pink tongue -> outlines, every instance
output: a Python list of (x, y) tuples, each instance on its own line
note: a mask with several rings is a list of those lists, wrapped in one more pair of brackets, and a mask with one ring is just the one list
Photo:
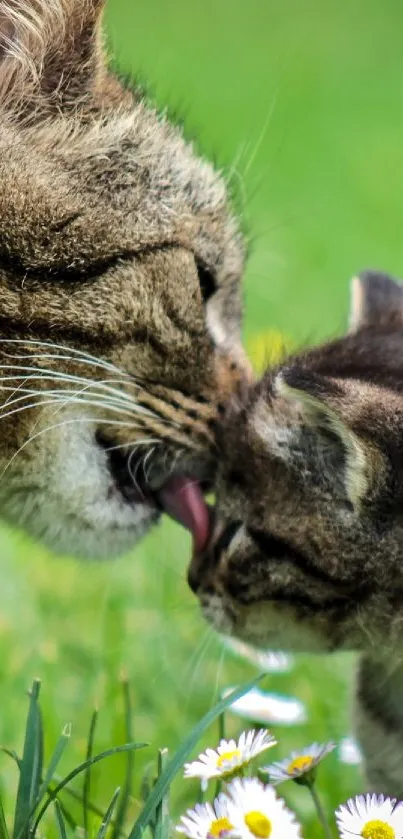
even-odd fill
[(194, 480), (180, 476), (174, 476), (160, 489), (158, 494), (161, 505), (168, 514), (191, 532), (193, 536), (194, 548), (197, 552), (201, 552), (205, 547), (209, 537), (210, 526), (209, 511), (199, 485)]

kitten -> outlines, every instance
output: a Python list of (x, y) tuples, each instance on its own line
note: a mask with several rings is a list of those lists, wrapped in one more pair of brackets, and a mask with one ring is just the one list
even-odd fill
[(230, 209), (223, 178), (186, 143), (180, 131), (143, 101), (138, 91), (124, 86), (108, 67), (102, 39), (103, 0), (0, 0), (0, 517), (25, 529), (57, 551), (105, 558), (129, 549), (156, 520), (163, 506), (193, 530), (200, 545), (205, 537), (207, 523), (199, 481), (211, 481), (215, 469), (211, 429), (221, 400), (235, 391), (249, 370), (240, 342), (240, 283), (245, 251), (237, 220)]
[(219, 630), (259, 646), (300, 651), (327, 652), (352, 649), (360, 652), (357, 692), (357, 730), (365, 755), (367, 778), (372, 789), (403, 798), (403, 287), (385, 275), (367, 272), (353, 281), (350, 330), (346, 336), (289, 358), (277, 369), (268, 371), (259, 383), (249, 388), (237, 403), (234, 399), (216, 433), (220, 464), (217, 485), (216, 521), (211, 545), (205, 553), (196, 552), (189, 569), (189, 583), (199, 598), (206, 618)]

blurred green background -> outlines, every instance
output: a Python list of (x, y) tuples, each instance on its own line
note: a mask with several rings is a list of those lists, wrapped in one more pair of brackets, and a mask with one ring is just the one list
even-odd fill
[[(402, 232), (403, 206), (403, 6), (399, 0), (355, 0), (343, 3), (321, 0), (110, 0), (107, 17), (110, 44), (121, 68), (148, 82), (155, 102), (177, 113), (200, 151), (225, 169), (250, 241), (250, 257), (245, 279), (245, 337), (252, 356), (260, 358), (267, 333), (271, 341), (281, 332), (298, 344), (337, 334), (345, 327), (348, 308), (348, 280), (359, 269), (372, 266), (403, 274)], [(174, 749), (199, 716), (216, 700), (222, 688), (252, 677), (254, 668), (230, 655), (204, 625), (184, 579), (190, 539), (174, 525), (165, 521), (131, 557), (109, 565), (85, 564), (53, 558), (18, 534), (1, 531), (0, 644), (1, 685), (0, 742), (20, 749), (26, 704), (25, 691), (34, 675), (43, 679), (42, 699), (47, 729), (47, 745), (55, 741), (65, 721), (73, 722), (73, 742), (65, 762), (68, 767), (83, 754), (89, 718), (94, 702), (102, 709), (96, 746), (106, 747), (122, 741), (120, 675), (123, 670), (130, 677), (135, 708), (134, 725), (136, 737)], [(349, 730), (350, 660), (343, 657), (315, 660), (304, 656), (290, 675), (268, 677), (267, 688), (295, 695), (308, 704), (309, 722), (296, 729), (274, 728), (280, 742), (276, 755), (315, 739), (338, 737)], [(357, 769), (338, 766), (335, 755), (323, 767), (321, 787), (328, 805), (337, 803), (361, 787)], [(124, 761), (116, 759), (95, 774), (94, 798), (104, 803), (123, 771)], [(0, 761), (3, 789), (11, 795), (16, 778), (5, 756)], [(311, 810), (297, 789), (288, 789), (289, 798), (307, 820)], [(174, 795), (178, 811), (196, 788), (176, 784)], [(139, 769), (155, 754), (153, 749), (136, 759)], [(235, 720), (229, 730), (239, 732), (240, 724)], [(310, 826), (305, 835), (317, 836)]]

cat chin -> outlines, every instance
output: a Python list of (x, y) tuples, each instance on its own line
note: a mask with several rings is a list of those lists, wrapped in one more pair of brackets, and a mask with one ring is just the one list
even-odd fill
[(247, 626), (240, 632), (235, 633), (240, 639), (260, 649), (269, 649), (275, 651), (283, 651), (299, 653), (327, 653), (332, 651), (332, 647), (330, 641), (309, 627), (300, 626), (290, 626), (281, 629), (279, 628), (255, 627), (251, 628)]
[(120, 523), (112, 526), (105, 525), (101, 526), (100, 522), (71, 517), (62, 517), (57, 502), (54, 509), (55, 515), (52, 521), (49, 514), (44, 516), (35, 514), (31, 518), (23, 519), (20, 515), (19, 522), (29, 534), (57, 555), (71, 556), (81, 560), (98, 561), (116, 559), (127, 553), (135, 547), (137, 543), (159, 519), (158, 511), (151, 511), (143, 505), (137, 505), (132, 509), (133, 525), (128, 525)]
[(271, 609), (266, 604), (256, 605), (253, 608), (242, 606), (239, 611), (232, 606), (228, 610), (222, 599), (217, 595), (212, 595), (203, 605), (203, 615), (219, 633), (235, 637), (257, 648), (300, 653), (326, 653), (333, 652), (335, 648), (330, 636), (328, 637), (316, 624), (297, 622), (290, 609), (288, 613), (284, 610), (278, 611)]

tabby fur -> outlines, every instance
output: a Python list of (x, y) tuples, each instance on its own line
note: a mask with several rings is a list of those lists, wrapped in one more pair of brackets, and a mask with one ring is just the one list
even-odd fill
[(220, 461), (214, 537), (207, 552), (193, 556), (188, 581), (200, 599), (206, 618), (220, 631), (258, 646), (308, 652), (360, 651), (356, 698), (356, 726), (365, 757), (369, 788), (403, 799), (403, 286), (377, 272), (367, 272), (354, 280), (350, 332), (344, 337), (286, 359), (277, 369), (267, 371), (259, 383), (246, 389), (242, 398), (232, 399), (216, 434)]
[(87, 556), (111, 556), (129, 548), (160, 515), (147, 494), (174, 472), (210, 482), (214, 469), (211, 427), (222, 399), (234, 392), (247, 372), (239, 331), (241, 310), (239, 284), (245, 253), (237, 222), (229, 207), (223, 178), (195, 154), (180, 132), (109, 71), (102, 43), (102, 0), (0, 0), (0, 516), (45, 541), (53, 550)]

